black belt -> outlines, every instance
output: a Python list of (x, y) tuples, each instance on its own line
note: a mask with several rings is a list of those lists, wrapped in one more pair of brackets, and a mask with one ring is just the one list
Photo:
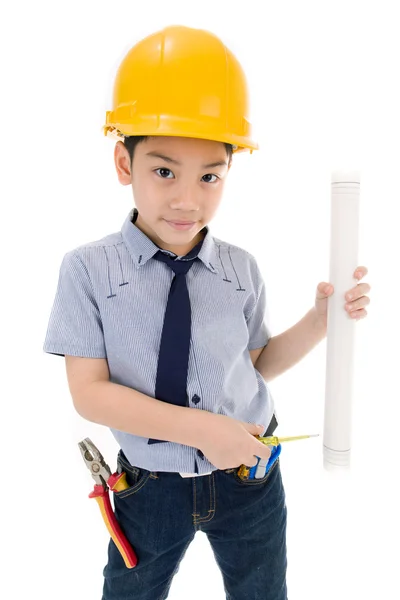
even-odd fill
[(272, 436), (278, 425), (278, 423), (275, 414), (273, 414), (272, 418), (268, 427), (266, 431), (262, 437), (267, 437)]

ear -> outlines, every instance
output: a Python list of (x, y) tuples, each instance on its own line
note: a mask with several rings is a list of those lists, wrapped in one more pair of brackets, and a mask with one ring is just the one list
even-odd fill
[(129, 153), (123, 142), (119, 141), (115, 144), (114, 153), (114, 157), (115, 165), (119, 182), (123, 185), (131, 185), (131, 175), (130, 160)]

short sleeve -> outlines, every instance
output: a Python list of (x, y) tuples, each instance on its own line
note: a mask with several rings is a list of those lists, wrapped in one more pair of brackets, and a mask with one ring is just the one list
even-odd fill
[(260, 348), (266, 346), (271, 336), (270, 330), (265, 321), (267, 312), (266, 293), (265, 283), (257, 265), (258, 285), (258, 297), (256, 303), (250, 316), (248, 317), (247, 322), (249, 333), (248, 349), (251, 350)]
[(49, 320), (47, 331), (43, 348), (44, 352), (61, 356), (70, 355), (95, 358), (106, 358), (106, 352), (102, 324), (99, 310), (94, 297), (91, 281), (85, 265), (75, 251), (71, 251), (64, 256), (61, 265), (56, 293)]

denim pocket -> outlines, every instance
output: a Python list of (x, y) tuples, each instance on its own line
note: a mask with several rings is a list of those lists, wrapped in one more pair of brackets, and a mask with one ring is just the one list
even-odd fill
[(144, 487), (150, 478), (151, 472), (145, 469), (131, 465), (124, 456), (119, 452), (117, 460), (117, 464), (126, 475), (126, 480), (129, 487), (123, 490), (113, 492), (114, 496), (120, 498), (125, 498), (137, 492)]

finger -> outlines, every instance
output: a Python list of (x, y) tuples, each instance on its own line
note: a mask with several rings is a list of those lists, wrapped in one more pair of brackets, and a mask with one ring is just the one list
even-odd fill
[(349, 316), (353, 319), (358, 320), (366, 317), (368, 313), (367, 312), (365, 309), (359, 309), (361, 310), (356, 310), (350, 313)]
[(261, 442), (260, 443), (262, 447), (262, 448), (257, 449), (257, 455), (266, 460), (270, 460), (269, 459), (272, 453), (272, 451), (270, 447)]
[(360, 266), (355, 270), (354, 277), (359, 280), (363, 278), (364, 277), (368, 274), (368, 269), (364, 266)]
[(346, 293), (345, 298), (348, 300), (355, 300), (362, 297), (363, 295), (368, 293), (371, 289), (371, 286), (367, 283), (362, 283), (360, 284), (356, 284), (358, 285), (353, 288), (352, 288), (347, 292)]
[(253, 450), (254, 456), (260, 457), (261, 458), (265, 460), (269, 460), (270, 457), (272, 452), (271, 448), (262, 442), (258, 441), (257, 440), (257, 445), (255, 449)]
[(318, 284), (317, 289), (316, 296), (318, 299), (322, 299), (327, 297), (328, 296), (332, 293), (334, 288), (333, 288), (332, 284), (330, 284), (326, 282), (322, 282)]
[(345, 304), (346, 311), (347, 310), (350, 312), (361, 309), (365, 307), (370, 304), (370, 298), (367, 296), (365, 296), (353, 302)]

